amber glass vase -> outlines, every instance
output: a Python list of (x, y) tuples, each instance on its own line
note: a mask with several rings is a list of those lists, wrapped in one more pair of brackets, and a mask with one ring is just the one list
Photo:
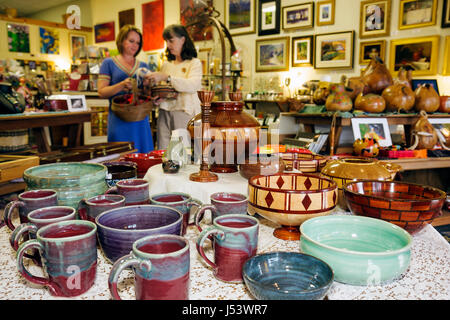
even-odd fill
[[(230, 173), (239, 171), (237, 165), (245, 162), (251, 153), (255, 151), (258, 145), (260, 125), (256, 118), (248, 113), (243, 111), (244, 103), (241, 101), (216, 101), (211, 103), (210, 127), (208, 136), (211, 140), (209, 156), (210, 171), (221, 173)], [(201, 146), (201, 130), (196, 128), (201, 128), (201, 114), (198, 114), (188, 122), (187, 128), (194, 141), (195, 150), (199, 150), (197, 146)]]

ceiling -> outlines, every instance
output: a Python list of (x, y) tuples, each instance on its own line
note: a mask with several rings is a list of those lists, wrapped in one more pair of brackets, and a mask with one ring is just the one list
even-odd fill
[(44, 0), (46, 1), (40, 0), (0, 0), (0, 10), (3, 12), (5, 8), (16, 8), (18, 12), (18, 17), (26, 17), (30, 15), (38, 12), (44, 10), (67, 3), (72, 1), (64, 0)]

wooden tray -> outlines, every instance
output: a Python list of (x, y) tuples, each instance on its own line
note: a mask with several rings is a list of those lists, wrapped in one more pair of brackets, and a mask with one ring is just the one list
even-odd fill
[(0, 182), (8, 181), (19, 178), (22, 178), (24, 171), (29, 168), (39, 165), (40, 161), (38, 156), (28, 156), (6, 155), (0, 155)]

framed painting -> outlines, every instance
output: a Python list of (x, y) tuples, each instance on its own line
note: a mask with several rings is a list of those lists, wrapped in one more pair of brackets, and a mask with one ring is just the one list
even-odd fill
[(445, 40), (444, 57), (443, 64), (442, 75), (450, 75), (450, 60), (449, 62), (450, 56), (450, 36), (446, 36)]
[(95, 25), (94, 27), (95, 43), (99, 43), (103, 42), (114, 41), (115, 39), (115, 25), (114, 20), (110, 22)]
[(296, 37), (292, 38), (292, 42), (291, 45), (292, 49), (291, 60), (292, 67), (311, 66), (313, 65), (313, 48), (314, 50), (313, 41), (314, 37), (312, 36), (304, 36)]
[(304, 3), (296, 5), (283, 7), (282, 9), (283, 15), (282, 13), (283, 19), (283, 30), (297, 29), (308, 28), (312, 28), (314, 24), (314, 2), (307, 2), (309, 3)]
[(280, 32), (280, 20), (281, 16), (280, 9), (280, 0), (259, 0), (258, 17), (258, 35), (260, 36), (264, 35), (279, 34)]
[(69, 34), (69, 45), (70, 49), (69, 53), (71, 58), (75, 57), (76, 58), (80, 58), (83, 56), (83, 52), (86, 56), (86, 52), (87, 53), (85, 49), (87, 44), (86, 43), (86, 35), (76, 34)]
[(428, 84), (433, 87), (438, 94), (439, 96), (439, 93), (438, 84), (436, 79), (412, 79), (411, 82), (411, 87), (414, 92), (419, 86), (420, 86), (424, 84)]
[(387, 147), (392, 145), (392, 141), (391, 137), (388, 123), (386, 118), (361, 118), (355, 117), (351, 119), (354, 139), (373, 138), (377, 140), (380, 146)]
[(412, 68), (412, 76), (425, 75), (436, 75), (439, 46), (439, 40), (440, 36), (436, 36), (412, 38), (391, 40), (389, 60), (389, 70), (394, 74), (403, 66), (406, 70), (408, 67)]
[(275, 38), (259, 40), (256, 40), (256, 72), (275, 71), (285, 71), (289, 70), (289, 47), (290, 37), (281, 37), (279, 38)]
[(335, 0), (327, 0), (323, 1), (318, 1), (316, 5), (316, 25), (319, 26), (328, 25), (332, 25), (334, 24), (335, 16)]
[(417, 28), (422, 27), (431, 26), (436, 24), (436, 20), (437, 0), (400, 0), (399, 15), (398, 26), (399, 30), (404, 29)]
[(157, 0), (142, 4), (142, 23), (143, 45), (142, 47), (143, 51), (147, 51), (158, 50), (164, 48), (164, 40), (162, 35), (164, 28), (164, 0)]
[(47, 54), (54, 54), (59, 55), (60, 51), (59, 50), (59, 46), (60, 42), (59, 37), (59, 31), (55, 29), (46, 28), (42, 27), (39, 27), (40, 43), (40, 53)]
[(256, 15), (255, 0), (225, 0), (225, 24), (229, 31), (232, 36), (237, 35), (250, 34), (255, 32), (256, 28)]
[(131, 25), (135, 25), (135, 9), (133, 8), (131, 9), (121, 11), (118, 13), (119, 29), (126, 25), (130, 24)]
[(147, 63), (150, 71), (154, 72), (159, 71), (162, 63), (161, 58), (161, 52), (159, 51), (154, 51), (156, 52), (151, 52), (147, 53)]
[(372, 58), (377, 56), (383, 60), (384, 62), (385, 60), (386, 40), (375, 40), (377, 41), (372, 41), (360, 42), (359, 61), (360, 65), (369, 64)]
[(360, 5), (360, 31), (359, 38), (368, 38), (386, 36), (390, 36), (390, 27), (391, 5), (391, 0), (369, 0), (365, 1), (362, 1)]
[(16, 24), (8, 23), (7, 25), (8, 51), (13, 52), (30, 53), (30, 43), (29, 26), (25, 25)]
[(443, 7), (442, 17), (441, 26), (442, 28), (446, 28), (450, 27), (450, 0), (444, 0)]
[(205, 23), (201, 21), (197, 21), (199, 16), (203, 13), (208, 6), (213, 6), (213, 1), (211, 0), (196, 1), (188, 0), (180, 0), (180, 21), (182, 25), (186, 26), (187, 30), (193, 41), (198, 41), (213, 40), (213, 28), (211, 24)]
[(85, 95), (70, 95), (68, 101), (68, 111), (70, 112), (74, 112), (87, 111), (87, 105)]
[(448, 118), (428, 118), (429, 123), (430, 122), (437, 132), (438, 136), (440, 136), (440, 141), (445, 142), (446, 147), (450, 147), (450, 119)]
[(315, 47), (314, 68), (317, 69), (345, 69), (353, 67), (354, 43), (354, 30), (341, 32), (315, 35), (314, 43)]

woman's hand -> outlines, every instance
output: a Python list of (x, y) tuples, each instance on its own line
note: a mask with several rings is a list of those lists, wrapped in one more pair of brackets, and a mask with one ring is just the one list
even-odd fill
[(132, 90), (132, 83), (131, 78), (127, 78), (121, 82), (120, 83), (122, 87), (123, 92), (124, 91), (128, 90), (128, 91)]
[(164, 73), (160, 72), (151, 72), (153, 73), (149, 73), (144, 77), (147, 79), (148, 79), (151, 85), (155, 85), (162, 81), (167, 81), (168, 77), (168, 75)]

